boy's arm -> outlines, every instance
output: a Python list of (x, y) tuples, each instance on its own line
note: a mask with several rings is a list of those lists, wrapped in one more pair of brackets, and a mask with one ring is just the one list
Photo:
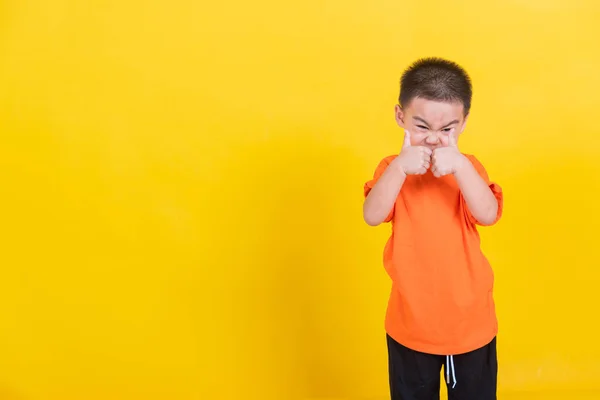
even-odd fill
[(363, 216), (365, 221), (368, 225), (375, 226), (385, 222), (389, 222), (393, 217), (394, 206), (398, 196), (408, 174), (419, 175), (425, 174), (430, 167), (431, 157), (432, 151), (426, 147), (420, 146), (411, 146), (411, 140), (410, 133), (406, 130), (402, 149), (399, 155), (395, 157), (389, 157), (383, 160), (378, 167), (375, 173), (374, 179), (369, 182), (365, 185), (365, 194), (366, 198), (363, 207)]
[(432, 161), (432, 172), (436, 178), (453, 173), (461, 192), (461, 201), (464, 201), (468, 213), (467, 217), (472, 224), (489, 225), (494, 224), (501, 217), (503, 197), (501, 188), (497, 185), (490, 182), (483, 166), (473, 157), (462, 154), (458, 149), (456, 134), (453, 130), (449, 136), (447, 146), (434, 150)]
[(365, 192), (366, 198), (363, 207), (363, 217), (366, 223), (371, 226), (376, 226), (384, 222), (391, 220), (393, 213), (393, 208), (400, 191), (406, 179), (406, 175), (398, 160), (398, 156), (390, 162), (384, 160), (377, 169), (374, 180), (365, 185)]
[(464, 161), (459, 168), (455, 171), (454, 175), (459, 187), (467, 207), (473, 218), (481, 225), (492, 225), (498, 220), (499, 214), (499, 200), (487, 181), (483, 178), (469, 159), (465, 156)]

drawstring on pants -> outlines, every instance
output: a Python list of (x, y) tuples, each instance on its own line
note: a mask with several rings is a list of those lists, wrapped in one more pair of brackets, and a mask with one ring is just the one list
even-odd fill
[(453, 355), (448, 355), (450, 356), (446, 356), (446, 381), (448, 385), (452, 384), (450, 379), (452, 374), (452, 380), (453, 382), (452, 389), (454, 389), (457, 383), (454, 364)]

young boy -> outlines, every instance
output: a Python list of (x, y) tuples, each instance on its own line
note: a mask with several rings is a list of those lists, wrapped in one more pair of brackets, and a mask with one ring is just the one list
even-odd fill
[(450, 400), (496, 400), (497, 362), (496, 348), (497, 322), (493, 297), (493, 271), (481, 250), (477, 225), (492, 225), (498, 221), (502, 213), (503, 197), (501, 187), (490, 181), (484, 168), (475, 157), (460, 153), (457, 142), (465, 127), (471, 105), (472, 89), (470, 78), (464, 70), (455, 63), (437, 58), (420, 59), (407, 69), (402, 76), (399, 103), (395, 108), (395, 117), (399, 126), (404, 129), (404, 143), (399, 155), (385, 158), (376, 169), (373, 179), (365, 184), (364, 220), (371, 226), (392, 221), (392, 233), (384, 249), (384, 266), (393, 283), (386, 315), (390, 391), (392, 400), (434, 400), (440, 397), (440, 374), (443, 365)]

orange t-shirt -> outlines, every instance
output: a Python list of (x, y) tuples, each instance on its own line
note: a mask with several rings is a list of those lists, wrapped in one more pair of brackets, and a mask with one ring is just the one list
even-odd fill
[[(473, 351), (486, 345), (497, 335), (498, 327), (492, 291), (494, 278), (492, 269), (480, 248), (480, 238), (476, 227), (478, 223), (469, 211), (453, 175), (435, 178), (430, 171), (423, 176), (412, 175), (407, 177), (393, 208), (385, 222), (392, 221), (392, 233), (384, 249), (384, 266), (393, 283), (386, 315), (385, 327), (388, 334), (395, 340), (405, 346), (419, 352), (442, 355), (455, 355)], [(502, 213), (503, 197), (501, 188), (490, 181), (484, 168), (474, 156), (466, 155), (480, 175), (489, 185), (498, 202), (497, 222)], [(384, 158), (377, 168), (373, 179), (365, 184), (364, 192), (366, 196), (395, 156)]]

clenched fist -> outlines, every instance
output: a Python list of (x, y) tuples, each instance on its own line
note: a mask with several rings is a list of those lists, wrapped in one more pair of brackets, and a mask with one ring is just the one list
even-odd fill
[(453, 129), (448, 137), (448, 146), (435, 149), (431, 158), (432, 166), (431, 170), (434, 176), (438, 178), (450, 174), (454, 174), (466, 162), (468, 162), (467, 158), (459, 151), (455, 132)]
[(404, 143), (401, 151), (398, 157), (398, 162), (402, 169), (406, 175), (421, 175), (425, 174), (431, 165), (432, 150), (423, 146), (411, 146), (410, 135), (409, 131), (405, 131)]

